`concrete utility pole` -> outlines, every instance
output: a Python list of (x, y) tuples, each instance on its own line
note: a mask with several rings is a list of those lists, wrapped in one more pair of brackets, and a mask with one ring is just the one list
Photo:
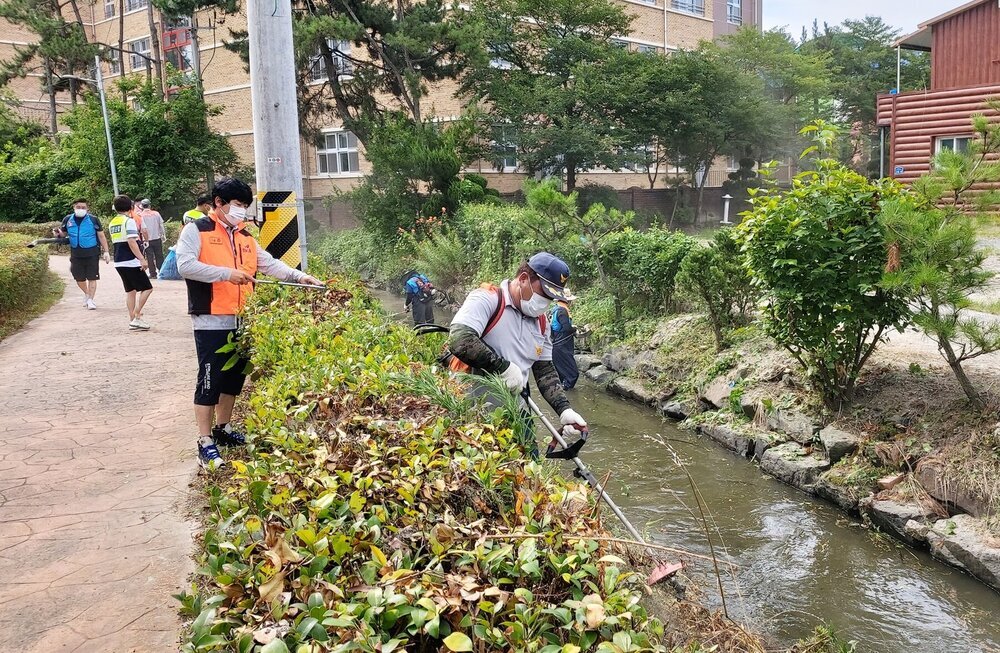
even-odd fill
[(260, 232), (261, 245), (273, 255), (294, 267), (306, 270), (306, 241), (302, 194), (302, 175), (293, 46), (291, 0), (247, 0), (249, 47), (258, 212), (264, 222)]

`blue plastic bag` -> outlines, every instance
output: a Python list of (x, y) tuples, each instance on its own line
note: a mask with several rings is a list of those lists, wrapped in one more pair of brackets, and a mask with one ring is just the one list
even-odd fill
[(158, 277), (163, 280), (182, 280), (177, 267), (176, 257), (174, 247), (170, 247), (168, 252), (158, 272)]

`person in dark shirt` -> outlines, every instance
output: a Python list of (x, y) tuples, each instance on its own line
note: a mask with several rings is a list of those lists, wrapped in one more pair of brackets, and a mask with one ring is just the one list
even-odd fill
[(560, 381), (564, 390), (572, 389), (576, 384), (579, 378), (579, 372), (574, 354), (576, 329), (572, 322), (569, 310), (571, 302), (575, 299), (570, 293), (565, 298), (557, 301), (550, 315), (550, 320), (552, 335), (552, 344), (553, 362), (559, 375)]
[(70, 247), (70, 271), (78, 286), (84, 293), (83, 306), (94, 311), (97, 307), (94, 299), (99, 278), (99, 261), (102, 256), (106, 264), (110, 261), (108, 244), (103, 228), (98, 218), (90, 213), (87, 199), (78, 199), (73, 204), (73, 212), (63, 218), (60, 227), (54, 230), (54, 235), (67, 240)]

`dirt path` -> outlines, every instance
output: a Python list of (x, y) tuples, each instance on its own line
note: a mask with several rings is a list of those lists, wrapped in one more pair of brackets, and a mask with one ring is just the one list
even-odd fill
[(189, 401), (196, 368), (183, 282), (157, 282), (144, 317), (155, 326), (151, 332), (129, 332), (120, 281), (111, 266), (102, 265), (96, 312), (82, 308), (82, 295), (70, 278), (66, 257), (52, 257), (50, 266), (67, 281), (66, 295), (54, 308), (0, 345), (0, 580), (0, 651), (44, 652), (93, 651), (176, 651), (180, 625), (171, 594), (183, 589), (190, 573), (193, 526), (183, 516), (183, 504), (196, 466)]

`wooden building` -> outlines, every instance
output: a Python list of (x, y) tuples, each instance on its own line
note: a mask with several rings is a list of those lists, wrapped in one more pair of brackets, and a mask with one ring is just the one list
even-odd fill
[(932, 158), (943, 149), (966, 149), (971, 141), (971, 116), (979, 112), (1000, 120), (998, 114), (987, 107), (984, 101), (991, 98), (1000, 99), (1000, 0), (974, 0), (920, 24), (917, 31), (900, 39), (896, 46), (901, 48), (929, 51), (931, 58), (931, 84), (928, 90), (880, 94), (877, 99), (877, 122), (884, 147), (883, 174), (907, 183), (928, 172)]

